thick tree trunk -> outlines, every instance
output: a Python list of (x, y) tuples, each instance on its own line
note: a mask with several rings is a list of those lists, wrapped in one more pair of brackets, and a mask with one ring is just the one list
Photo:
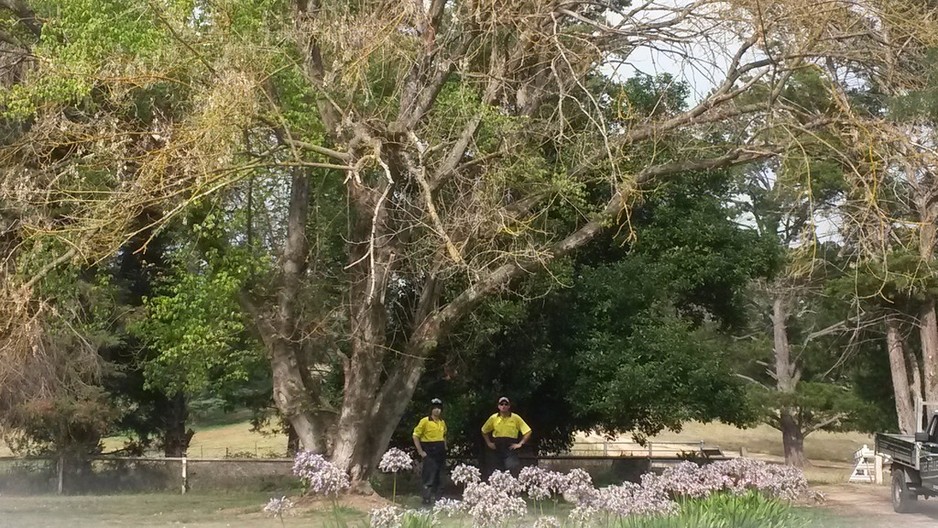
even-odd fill
[(302, 449), (323, 453), (327, 452), (326, 432), (328, 420), (328, 412), (319, 401), (319, 384), (312, 382), (298, 327), (299, 312), (298, 301), (308, 263), (309, 248), (306, 233), (309, 210), (310, 188), (309, 175), (303, 170), (298, 169), (292, 175), (290, 200), (287, 218), (287, 231), (280, 267), (280, 273), (276, 298), (276, 310), (271, 314), (261, 311), (249, 295), (242, 295), (241, 304), (251, 315), (268, 352), (271, 362), (274, 403), (293, 429)]
[[(375, 425), (373, 421), (377, 396), (380, 391), (385, 357), (388, 353), (388, 309), (385, 303), (385, 297), (394, 262), (394, 230), (388, 228), (385, 204), (387, 199), (378, 195), (362, 193), (355, 196), (359, 214), (353, 219), (352, 236), (355, 241), (350, 248), (350, 267), (356, 271), (357, 279), (350, 291), (351, 316), (350, 321), (351, 355), (344, 365), (345, 376), (342, 407), (335, 432), (335, 445), (332, 458), (333, 463), (348, 472), (356, 489), (369, 491), (366, 481), (371, 471), (374, 452), (384, 447), (373, 443)], [(395, 394), (395, 398), (410, 400), (408, 394)]]
[(784, 403), (786, 399), (785, 395), (794, 393), (798, 380), (797, 370), (792, 362), (790, 345), (787, 334), (787, 311), (786, 300), (782, 294), (778, 294), (773, 303), (772, 319), (775, 362), (776, 388), (782, 395), (782, 405), (779, 410), (780, 422), (780, 428), (782, 433), (786, 464), (803, 468), (805, 460), (803, 446), (804, 435), (800, 424), (795, 417), (796, 410)]
[(298, 439), (302, 449), (321, 453), (327, 452), (324, 425), (315, 418), (314, 401), (302, 375), (303, 365), (294, 349), (295, 345), (283, 339), (277, 339), (269, 349), (271, 354), (271, 360), (274, 402), (284, 418), (289, 422)]
[(935, 300), (929, 296), (919, 311), (919, 322), (921, 342), (924, 391), (924, 398), (928, 401), (938, 401), (938, 320), (935, 309)]
[(782, 408), (780, 415), (780, 423), (783, 440), (783, 447), (786, 464), (800, 468), (804, 467), (806, 459), (804, 453), (804, 435), (802, 431), (801, 426), (795, 418), (789, 408)]
[[(379, 393), (383, 351), (378, 349), (373, 343), (356, 342), (361, 336), (353, 336), (353, 355), (345, 371), (346, 375), (342, 408), (335, 434), (335, 445), (332, 460), (337, 466), (347, 470), (354, 484), (363, 484), (372, 469), (370, 462), (373, 450), (377, 448), (370, 440), (374, 425), (372, 420), (376, 394)], [(402, 394), (397, 396), (402, 399), (407, 397)], [(372, 320), (371, 324), (377, 323)]]
[(902, 434), (911, 434), (915, 432), (915, 406), (910, 378), (906, 363), (906, 354), (901, 336), (898, 317), (894, 314), (888, 314), (885, 321), (886, 329), (887, 350), (890, 364), (899, 429)]
[[(908, 366), (911, 372), (911, 397), (913, 403), (919, 401), (923, 400), (922, 387), (923, 387), (920, 363), (914, 351), (907, 347), (904, 348)], [(917, 432), (919, 427), (924, 427), (925, 414), (914, 416), (914, 424)]]
[(194, 431), (186, 427), (188, 419), (188, 407), (186, 397), (182, 393), (178, 393), (169, 400), (164, 416), (164, 432), (163, 441), (164, 457), (181, 457), (185, 456)]
[(286, 452), (288, 457), (294, 457), (300, 450), (300, 441), (298, 436), (294, 428), (287, 422), (286, 431), (287, 435), (287, 439)]

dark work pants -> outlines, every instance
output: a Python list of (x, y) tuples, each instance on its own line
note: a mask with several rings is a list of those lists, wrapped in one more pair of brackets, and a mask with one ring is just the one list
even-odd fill
[(490, 461), (490, 467), (498, 470), (510, 472), (513, 476), (517, 477), (520, 471), (521, 465), (517, 450), (511, 450), (510, 446), (518, 442), (517, 438), (496, 437), (493, 438), (496, 450), (488, 450)]
[(445, 465), (446, 455), (444, 442), (420, 442), (427, 455), (423, 460), (422, 471), (422, 497), (424, 502), (428, 503), (440, 497), (440, 491), (441, 475)]

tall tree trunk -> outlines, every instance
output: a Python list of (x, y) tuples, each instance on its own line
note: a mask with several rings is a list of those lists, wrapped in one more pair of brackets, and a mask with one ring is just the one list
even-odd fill
[(280, 265), (276, 309), (272, 315), (258, 309), (256, 302), (246, 293), (241, 296), (241, 304), (252, 317), (268, 352), (271, 363), (274, 402), (284, 418), (292, 427), (303, 449), (323, 454), (327, 451), (326, 432), (329, 414), (319, 400), (319, 384), (312, 381), (299, 333), (298, 322), (298, 299), (307, 267), (309, 247), (306, 234), (309, 211), (310, 189), (309, 174), (300, 168), (292, 173), (286, 237)]
[(908, 369), (906, 363), (906, 355), (900, 332), (898, 317), (894, 313), (890, 313), (885, 318), (887, 348), (892, 378), (899, 430), (903, 434), (911, 434), (915, 432), (915, 407)]
[[(924, 391), (924, 398), (928, 401), (938, 401), (938, 320), (935, 309), (935, 299), (933, 295), (926, 291), (926, 299), (919, 311), (919, 323), (921, 342)], [(936, 236), (935, 216), (936, 216), (935, 206), (928, 203), (924, 196), (919, 204), (920, 224), (920, 257), (925, 265), (930, 265), (933, 259)]]
[[(350, 289), (350, 321), (351, 355), (344, 365), (345, 376), (342, 407), (335, 432), (335, 443), (332, 460), (337, 466), (348, 471), (356, 491), (370, 492), (366, 480), (372, 469), (374, 451), (383, 448), (372, 441), (375, 426), (373, 419), (376, 406), (376, 397), (380, 391), (385, 357), (388, 352), (388, 310), (385, 300), (388, 280), (392, 273), (394, 261), (394, 230), (389, 228), (385, 205), (387, 198), (371, 193), (355, 194), (358, 213), (353, 220), (352, 229), (353, 242), (350, 246), (350, 267), (356, 271), (357, 279)], [(398, 394), (393, 397), (409, 400), (409, 395)], [(391, 188), (386, 187), (381, 190), (387, 195)]]
[(919, 325), (921, 341), (924, 393), (924, 399), (928, 401), (938, 401), (938, 319), (936, 315), (934, 298), (928, 297), (919, 311)]
[(164, 457), (182, 457), (186, 455), (190, 441), (195, 432), (187, 427), (188, 413), (187, 399), (183, 393), (178, 393), (169, 399), (164, 416), (164, 434), (163, 439)]
[(803, 467), (805, 461), (803, 444), (804, 436), (799, 421), (795, 418), (796, 410), (789, 405), (787, 396), (794, 393), (798, 380), (797, 370), (792, 363), (790, 345), (787, 334), (787, 301), (783, 294), (779, 293), (774, 300), (772, 318), (775, 362), (776, 388), (781, 393), (780, 422), (786, 464), (798, 467)]
[(293, 426), (287, 423), (286, 428), (287, 437), (287, 441), (286, 452), (289, 457), (294, 457), (300, 450), (300, 443), (299, 438)]
[[(913, 350), (905, 346), (905, 353), (908, 366), (911, 372), (911, 396), (913, 404), (923, 399), (922, 388), (923, 387), (920, 363)], [(924, 427), (924, 415), (914, 415), (914, 421), (915, 431), (918, 431), (920, 427)]]
[(800, 468), (804, 467), (806, 459), (804, 453), (804, 435), (802, 431), (801, 426), (793, 414), (790, 408), (784, 407), (780, 412), (780, 424), (783, 437), (783, 447), (786, 464)]

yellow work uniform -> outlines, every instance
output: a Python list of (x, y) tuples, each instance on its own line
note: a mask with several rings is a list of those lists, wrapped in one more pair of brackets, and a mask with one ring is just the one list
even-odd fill
[(484, 424), (481, 430), (483, 434), (492, 433), (493, 438), (517, 438), (519, 434), (526, 435), (532, 430), (519, 415), (513, 413), (507, 417), (503, 417), (498, 413), (494, 413)]
[(417, 438), (422, 442), (440, 442), (444, 441), (447, 430), (446, 425), (444, 420), (432, 420), (428, 417), (423, 417), (419, 422), (415, 428), (412, 436)]

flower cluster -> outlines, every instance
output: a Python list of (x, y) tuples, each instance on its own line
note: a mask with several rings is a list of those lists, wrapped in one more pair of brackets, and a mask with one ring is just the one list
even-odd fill
[(480, 528), (487, 528), (500, 526), (512, 517), (521, 517), (527, 512), (527, 506), (523, 499), (503, 491), (490, 483), (476, 482), (467, 485), (464, 494), (465, 511), (473, 518), (473, 526)]
[[(644, 474), (639, 484), (628, 482), (596, 489), (586, 470), (576, 469), (564, 474), (533, 467), (523, 468), (517, 479), (507, 472), (494, 472), (487, 482), (481, 482), (479, 468), (461, 464), (452, 471), (452, 481), (465, 486), (463, 500), (444, 499), (438, 500), (431, 511), (418, 512), (393, 506), (372, 510), (370, 520), (371, 528), (399, 528), (406, 525), (436, 526), (440, 516), (469, 515), (475, 528), (494, 528), (524, 516), (528, 512), (523, 493), (538, 501), (560, 496), (574, 505), (567, 521), (575, 526), (586, 525), (598, 519), (623, 518), (631, 516), (668, 515), (679, 509), (676, 500), (683, 498), (704, 498), (714, 493), (745, 494), (753, 490), (775, 498), (794, 499), (806, 493), (807, 485), (803, 473), (790, 467), (773, 465), (749, 459), (736, 459), (702, 466), (686, 462), (668, 469), (660, 475)], [(319, 455), (305, 452), (296, 457), (294, 472), (306, 481), (312, 493), (335, 494), (348, 486), (348, 476)], [(383, 471), (396, 472), (410, 467), (411, 458), (402, 451), (392, 449), (383, 458), (379, 467)], [(285, 498), (271, 500), (265, 511), (280, 516), (294, 505)], [(529, 524), (536, 528), (558, 528), (563, 524), (557, 518), (543, 516)]]
[(496, 470), (489, 476), (488, 483), (498, 491), (511, 495), (515, 495), (522, 492), (523, 488), (519, 481), (509, 472), (505, 471), (505, 472)]
[(561, 528), (561, 523), (557, 518), (550, 516), (542, 516), (537, 519), (533, 524), (533, 528)]
[(413, 467), (413, 460), (407, 453), (400, 449), (396, 448), (391, 448), (383, 455), (377, 469), (381, 471), (389, 473), (396, 473), (400, 471), (409, 470)]
[(271, 498), (262, 511), (271, 515), (282, 519), (284, 515), (291, 513), (295, 504), (285, 496), (278, 498)]
[(459, 513), (463, 512), (465, 509), (465, 504), (461, 501), (448, 498), (441, 498), (436, 501), (433, 507), (433, 513), (436, 515), (442, 515), (448, 517), (452, 517)]
[(684, 462), (676, 466), (666, 469), (661, 475), (647, 474), (642, 476), (642, 486), (672, 497), (703, 498), (713, 493), (726, 489), (731, 482), (721, 471), (713, 471), (710, 466), (699, 466), (692, 462)]
[(519, 481), (525, 491), (532, 500), (539, 501), (550, 498), (554, 494), (560, 494), (567, 488), (567, 476), (561, 473), (546, 470), (533, 466), (529, 466), (522, 468), (519, 477)]
[(725, 491), (736, 494), (743, 494), (751, 490), (776, 498), (794, 500), (804, 495), (807, 491), (807, 482), (802, 471), (790, 466), (775, 465), (752, 459), (739, 458), (731, 460), (716, 462), (702, 467), (690, 462), (686, 462), (665, 471), (661, 476), (643, 475), (642, 484), (644, 488), (655, 489), (672, 497), (703, 498), (713, 493)]
[(571, 513), (571, 518), (580, 522), (585, 522), (600, 514), (612, 515), (623, 517), (634, 515), (655, 515), (673, 513), (678, 505), (658, 490), (645, 488), (635, 483), (626, 482), (617, 486), (610, 486), (595, 490), (591, 493), (581, 493), (580, 501)]
[(594, 495), (596, 490), (593, 488), (592, 479), (588, 472), (579, 468), (575, 468), (566, 474), (562, 482), (560, 491), (559, 492), (568, 503), (577, 504), (586, 501)]
[(667, 496), (652, 488), (629, 482), (625, 482), (618, 486), (611, 486), (604, 488), (598, 493), (597, 504), (603, 510), (620, 516), (639, 515), (653, 515), (673, 513), (679, 506)]
[(350, 487), (349, 477), (346, 473), (318, 454), (307, 451), (303, 451), (297, 454), (294, 460), (293, 473), (303, 480), (309, 492), (315, 494), (336, 496), (342, 491)]
[(372, 510), (370, 514), (370, 522), (369, 526), (372, 528), (400, 528), (403, 522), (404, 512), (396, 506), (389, 506)]
[(455, 484), (467, 485), (473, 483), (477, 483), (481, 481), (481, 474), (479, 469), (473, 466), (461, 464), (453, 468), (451, 475), (451, 479)]

